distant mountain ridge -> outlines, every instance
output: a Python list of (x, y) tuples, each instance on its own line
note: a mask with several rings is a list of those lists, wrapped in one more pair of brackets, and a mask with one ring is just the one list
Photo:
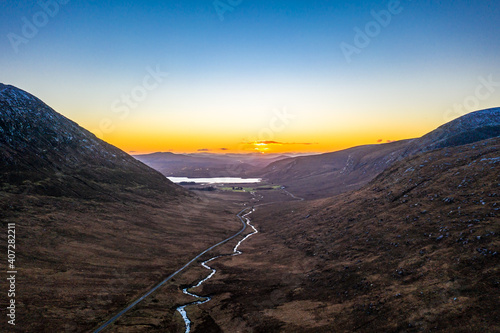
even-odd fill
[[(16, 191), (28, 189), (38, 194), (80, 196), (101, 196), (105, 185), (116, 185), (124, 188), (146, 187), (150, 189), (172, 194), (184, 192), (180, 188), (170, 182), (158, 172), (148, 167), (117, 148), (101, 140), (77, 124), (58, 113), (34, 96), (18, 88), (2, 84), (0, 90), (0, 183), (9, 184), (5, 186), (13, 191), (13, 186), (19, 186)], [(115, 191), (108, 188), (107, 192), (113, 193)]]
[(206, 153), (184, 154), (176, 154), (169, 152), (159, 152), (151, 154), (133, 155), (136, 159), (159, 171), (165, 176), (180, 177), (202, 178), (211, 177), (240, 177), (251, 176), (259, 170), (272, 162), (289, 157), (282, 155), (240, 154), (220, 154)]
[(361, 188), (381, 172), (394, 163), (406, 157), (419, 153), (441, 148), (460, 146), (495, 137), (500, 136), (500, 108), (493, 108), (471, 113), (443, 125), (420, 138), (400, 141), (379, 145), (368, 145), (351, 148), (341, 151), (311, 156), (299, 157), (286, 159), (272, 163), (261, 171), (258, 176), (272, 182), (287, 186), (292, 192), (310, 199), (326, 197)]

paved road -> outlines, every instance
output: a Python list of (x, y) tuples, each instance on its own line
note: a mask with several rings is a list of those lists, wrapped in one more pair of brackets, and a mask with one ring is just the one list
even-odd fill
[[(238, 250), (239, 246), (246, 240), (253, 235), (258, 233), (258, 230), (251, 224), (249, 219), (245, 217), (253, 212), (254, 212), (256, 207), (259, 207), (269, 205), (276, 203), (277, 202), (270, 202), (253, 206), (251, 211), (242, 217), (245, 218), (247, 225), (251, 226), (255, 231), (249, 234), (241, 240), (238, 243), (233, 250), (233, 254), (226, 254), (213, 257), (203, 262), (201, 265), (208, 270), (211, 270), (211, 273), (206, 277), (194, 285), (183, 289), (183, 293), (193, 297), (199, 299), (199, 301), (188, 303), (178, 307), (177, 310), (181, 315), (185, 323), (185, 333), (191, 333), (191, 325), (192, 323), (187, 314), (185, 308), (189, 306), (196, 305), (200, 305), (209, 302), (212, 298), (207, 296), (201, 296), (192, 293), (188, 290), (196, 288), (200, 286), (205, 282), (210, 279), (215, 275), (217, 270), (207, 265), (210, 262), (219, 258), (229, 256), (240, 255), (243, 253)], [(304, 201), (304, 199), (296, 196), (283, 188), (284, 193), (299, 201)], [(244, 210), (237, 215), (243, 222), (241, 214), (246, 210)], [(251, 192), (252, 195), (255, 196), (255, 192)], [(258, 198), (257, 201), (261, 201)], [(261, 195), (261, 199), (263, 198)]]
[[(183, 293), (193, 297), (199, 299), (199, 301), (188, 303), (178, 307), (177, 310), (181, 315), (185, 323), (185, 333), (191, 333), (191, 325), (192, 323), (187, 314), (185, 308), (189, 306), (205, 304), (211, 300), (211, 297), (206, 296), (202, 296), (191, 293), (189, 290), (199, 287), (204, 283), (212, 278), (216, 274), (217, 270), (207, 265), (210, 262), (222, 257), (232, 256), (236, 255), (240, 255), (243, 253), (238, 250), (239, 246), (246, 240), (253, 235), (259, 233), (257, 229), (251, 223), (250, 225), (250, 220), (245, 217), (254, 212), (256, 207), (259, 207), (269, 205), (276, 203), (277, 202), (270, 202), (253, 206), (250, 212), (242, 216), (241, 215), (244, 211), (244, 210), (237, 215), (242, 221), (242, 217), (245, 218), (247, 224), (253, 228), (254, 232), (250, 233), (237, 243), (233, 250), (233, 254), (225, 254), (213, 257), (205, 261), (201, 264), (204, 268), (211, 271), (209, 275), (194, 285), (183, 289)], [(304, 199), (296, 196), (290, 192), (282, 188), (285, 194), (286, 194), (297, 200), (304, 201)], [(255, 196), (255, 192), (251, 192), (252, 195)], [(258, 202), (261, 200), (256, 198)], [(261, 199), (263, 198), (261, 195)]]
[(241, 240), (237, 244), (233, 249), (233, 253), (229, 254), (224, 254), (213, 257), (205, 261), (201, 264), (204, 268), (212, 271), (209, 275), (195, 285), (188, 287), (183, 289), (183, 293), (193, 297), (199, 299), (199, 301), (192, 302), (178, 307), (177, 310), (181, 315), (185, 323), (185, 333), (190, 333), (192, 323), (187, 314), (185, 310), (186, 307), (194, 305), (200, 305), (209, 302), (211, 299), (211, 297), (205, 296), (199, 296), (188, 291), (195, 288), (200, 286), (204, 283), (209, 280), (216, 274), (217, 270), (207, 265), (209, 263), (219, 258), (224, 257), (240, 255), (243, 253), (237, 249), (247, 240), (250, 237), (258, 233), (258, 230), (250, 223), (250, 219), (246, 218), (255, 210), (253, 208), (250, 212), (242, 216), (246, 220), (246, 224), (252, 227), (254, 231), (246, 236)]
[(150, 295), (178, 274), (183, 271), (194, 262), (198, 260), (202, 256), (208, 252), (221, 245), (233, 239), (238, 236), (246, 230), (247, 225), (241, 215), (250, 208), (245, 208), (236, 215), (240, 220), (243, 226), (241, 230), (237, 233), (230, 237), (212, 246), (201, 253), (187, 263), (181, 268), (166, 278), (160, 283), (150, 290), (145, 294), (141, 297), (132, 303), (127, 307), (111, 318), (105, 323), (93, 332), (96, 333), (101, 332), (118, 319), (126, 313), (133, 308), (139, 303)]

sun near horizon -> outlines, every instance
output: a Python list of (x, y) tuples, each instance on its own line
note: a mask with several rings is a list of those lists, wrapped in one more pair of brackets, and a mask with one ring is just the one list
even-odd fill
[(148, 153), (162, 151), (185, 153), (201, 152), (316, 153), (335, 151), (359, 145), (372, 144), (418, 137), (459, 116), (474, 111), (500, 105), (500, 77), (498, 20), (500, 8), (495, 2), (424, 3), (412, 1), (395, 1), (379, 2), (356, 0), (341, 3), (326, 1), (280, 1), (243, 1), (221, 15), (210, 1), (69, 2), (59, 6), (56, 15), (37, 28), (30, 20), (39, 18), (44, 9), (42, 3), (9, 2), (0, 22), (4, 35), (0, 60), (3, 64), (1, 81), (16, 86), (38, 97), (57, 111), (103, 139), (129, 153)]
[(373, 126), (377, 119), (364, 123), (353, 120), (346, 123), (346, 127), (331, 125), (338, 130), (330, 130), (327, 124), (322, 132), (318, 126), (307, 131), (303, 125), (292, 125), (282, 131), (273, 132), (267, 126), (260, 129), (257, 125), (253, 130), (244, 129), (231, 131), (222, 129), (206, 128), (201, 127), (197, 128), (192, 124), (185, 126), (144, 130), (136, 126), (120, 126), (112, 127), (105, 133), (98, 130), (90, 131), (100, 138), (132, 155), (147, 154), (159, 152), (170, 152), (179, 154), (196, 153), (226, 154), (231, 153), (246, 154), (250, 153), (271, 154), (316, 154), (336, 151), (362, 145), (381, 144), (420, 137), (442, 125), (438, 119), (434, 121), (413, 121), (411, 125), (385, 122), (378, 121), (380, 126)]

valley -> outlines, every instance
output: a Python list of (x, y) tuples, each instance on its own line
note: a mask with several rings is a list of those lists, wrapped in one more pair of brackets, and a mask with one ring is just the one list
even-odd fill
[[(416, 332), (425, 331), (470, 332), (499, 330), (498, 294), (499, 288), (499, 216), (499, 139), (495, 139), (468, 146), (434, 151), (395, 164), (362, 189), (332, 198), (313, 201), (291, 202), (261, 207), (252, 215), (260, 235), (246, 245), (246, 255), (217, 262), (213, 266), (221, 272), (203, 286), (202, 294), (214, 295), (210, 305), (203, 305), (207, 326), (194, 332), (381, 332)], [(458, 320), (463, 324), (451, 329)]]
[[(500, 329), (499, 297), (500, 205), (500, 108), (476, 111), (454, 120), (419, 138), (378, 145), (362, 146), (332, 153), (295, 156), (251, 154), (210, 154), (190, 155), (163, 153), (133, 157), (99, 139), (85, 129), (54, 111), (39, 99), (15, 87), (2, 85), (0, 89), (0, 215), (3, 227), (16, 224), (16, 308), (19, 324), (8, 329), (13, 332), (187, 332), (311, 332), (416, 332), (425, 331), (470, 332)], [(188, 177), (180, 179), (177, 185), (166, 177)], [(450, 329), (458, 320), (462, 326)], [(241, 182), (252, 177), (252, 183)]]
[[(117, 332), (126, 332), (146, 330), (153, 332), (184, 332), (186, 326), (178, 310), (180, 305), (187, 304), (185, 311), (185, 320), (189, 320), (191, 332), (211, 330), (207, 326), (207, 320), (211, 320), (200, 309), (209, 302), (204, 302), (206, 296), (201, 296), (201, 304), (190, 305), (197, 302), (197, 298), (193, 297), (192, 293), (199, 295), (198, 291), (205, 284), (222, 273), (216, 268), (219, 262), (224, 262), (229, 258), (233, 258), (235, 253), (241, 251), (240, 255), (246, 255), (247, 239), (256, 232), (250, 226), (242, 235), (221, 244), (217, 244), (201, 255), (198, 260), (145, 299), (131, 309), (110, 326), (102, 331)], [(248, 208), (240, 212), (242, 221), (248, 218), (252, 209), (279, 202), (293, 201), (294, 199), (282, 190), (272, 191), (265, 190), (261, 192), (257, 190), (250, 192), (219, 191), (205, 193), (206, 197), (212, 200), (218, 200), (222, 199), (229, 203), (236, 200), (235, 195), (241, 199), (246, 199), (246, 203), (238, 202)], [(215, 269), (216, 273), (207, 272), (208, 267)], [(182, 291), (186, 289), (190, 290), (188, 294)], [(210, 262), (210, 266), (202, 266), (204, 264)], [(249, 220), (245, 223), (253, 223)], [(191, 287), (200, 284), (195, 288)], [(211, 297), (206, 298), (211, 301)]]
[(18, 312), (30, 313), (30, 320), (18, 325), (20, 332), (31, 331), (45, 332), (82, 330), (89, 331), (97, 324), (108, 320), (111, 314), (119, 311), (209, 246), (234, 234), (241, 229), (234, 216), (247, 200), (233, 193), (230, 197), (205, 197), (189, 198), (183, 202), (146, 199), (141, 202), (101, 202), (54, 198), (36, 195), (2, 195), (2, 222), (7, 223), (15, 221), (19, 245), (17, 263), (20, 271), (18, 285)]
[(500, 1), (284, 1), (213, 0), (209, 1), (5, 1), (0, 2), (0, 230), (0, 333), (500, 333)]

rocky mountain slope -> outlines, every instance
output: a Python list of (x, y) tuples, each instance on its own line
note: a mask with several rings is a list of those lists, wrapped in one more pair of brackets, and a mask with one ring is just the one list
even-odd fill
[(140, 187), (162, 192), (166, 197), (182, 194), (183, 190), (170, 182), (158, 172), (141, 163), (117, 148), (97, 138), (89, 132), (53, 110), (37, 98), (15, 87), (3, 85), (0, 88), (0, 185), (4, 184), (4, 191), (18, 191), (59, 196), (87, 197), (94, 196), (111, 199), (118, 188), (140, 191)]
[(214, 331), (299, 332), (500, 332), (500, 200), (500, 137), (458, 147), (445, 148), (415, 155), (393, 164), (362, 189), (326, 199), (288, 203), (259, 207), (252, 217), (260, 232), (259, 238), (247, 244), (247, 255), (230, 259), (216, 266), (222, 273), (203, 287), (202, 295), (215, 295), (212, 301), (216, 304), (204, 314), (213, 318)]
[(458, 146), (472, 143), (494, 137), (500, 136), (500, 108), (495, 108), (473, 112), (465, 115), (441, 126), (437, 129), (412, 142), (410, 152), (429, 151), (434, 149)]
[[(53, 110), (37, 98), (15, 87), (0, 85), (0, 225), (6, 230), (9, 223), (15, 225), (16, 248), (14, 265), (18, 271), (16, 287), (16, 310), (18, 315), (16, 326), (7, 325), (7, 320), (0, 321), (0, 332), (90, 332), (186, 263), (203, 250), (237, 232), (242, 227), (235, 215), (241, 208), (230, 202), (192, 195), (167, 180), (164, 176), (116, 148), (98, 139), (92, 134)], [(166, 304), (174, 309), (159, 326), (168, 327), (176, 322), (175, 304)], [(7, 237), (0, 237), (0, 248), (7, 253)], [(7, 290), (7, 279), (1, 279), (0, 289)], [(0, 306), (5, 309), (8, 297), (1, 297)]]
[(414, 154), (440, 148), (457, 146), (495, 137), (500, 135), (500, 107), (471, 113), (448, 123), (420, 138), (395, 142), (387, 144), (362, 146), (336, 152), (318, 155), (285, 159), (271, 164), (261, 171), (258, 175), (270, 181), (287, 186), (290, 190), (298, 195), (311, 199), (331, 196), (351, 190), (358, 189), (395, 162)]

